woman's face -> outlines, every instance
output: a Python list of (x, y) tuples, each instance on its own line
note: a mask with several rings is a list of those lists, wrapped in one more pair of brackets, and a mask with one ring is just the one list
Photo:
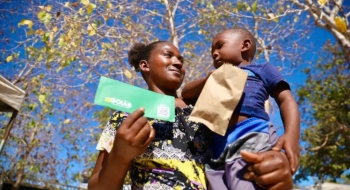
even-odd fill
[(161, 88), (165, 88), (170, 90), (177, 90), (181, 85), (183, 81), (185, 74), (185, 69), (183, 65), (183, 58), (178, 50), (173, 44), (166, 42), (162, 43), (159, 43), (151, 53), (149, 61), (149, 79), (152, 83)]

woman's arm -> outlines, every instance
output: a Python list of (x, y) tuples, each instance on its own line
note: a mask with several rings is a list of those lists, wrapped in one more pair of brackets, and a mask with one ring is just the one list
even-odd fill
[(96, 162), (95, 167), (92, 173), (92, 175), (89, 181), (88, 188), (89, 190), (100, 189), (115, 189), (119, 190), (122, 189), (124, 180), (131, 163), (113, 162), (113, 156), (110, 156), (108, 152), (104, 150), (105, 151), (100, 151), (98, 158)]
[(89, 181), (89, 189), (94, 189), (103, 190), (107, 189), (116, 190), (121, 190), (122, 188), (124, 179), (128, 170), (131, 165), (133, 159), (144, 152), (152, 141), (155, 135), (155, 131), (149, 124), (146, 118), (143, 117), (144, 113), (144, 109), (142, 108), (137, 110), (128, 116), (122, 123), (118, 129), (110, 153), (104, 150), (99, 154), (92, 176)]

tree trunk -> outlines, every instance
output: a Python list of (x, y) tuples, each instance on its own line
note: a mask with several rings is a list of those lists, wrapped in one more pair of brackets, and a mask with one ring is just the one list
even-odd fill
[(28, 146), (24, 156), (23, 159), (24, 162), (20, 163), (20, 168), (18, 172), (16, 177), (16, 181), (13, 187), (14, 190), (15, 190), (19, 189), (21, 183), (25, 175), (24, 173), (24, 169), (26, 165), (26, 161), (27, 161), (29, 156), (31, 152), (33, 147), (32, 143), (35, 137), (37, 132), (38, 125), (37, 123), (33, 129), (32, 133), (30, 137), (30, 141), (28, 142)]

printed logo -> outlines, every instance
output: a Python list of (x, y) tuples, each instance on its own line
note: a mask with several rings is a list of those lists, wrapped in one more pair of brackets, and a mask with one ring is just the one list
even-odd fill
[(157, 115), (158, 117), (169, 118), (170, 116), (170, 108), (168, 106), (161, 104), (157, 107)]
[(106, 97), (105, 100), (106, 102), (119, 106), (126, 108), (128, 108), (128, 109), (132, 107), (132, 103), (125, 100), (118, 99), (114, 98)]

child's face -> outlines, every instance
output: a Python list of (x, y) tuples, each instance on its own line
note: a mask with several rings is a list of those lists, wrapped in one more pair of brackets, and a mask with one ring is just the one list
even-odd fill
[(224, 31), (217, 35), (213, 40), (212, 45), (212, 49), (211, 51), (214, 62), (214, 66), (215, 68), (219, 68), (225, 61), (234, 65), (239, 65), (242, 61), (241, 48), (242, 50), (242, 43), (243, 41), (239, 33), (233, 33), (229, 31)]

